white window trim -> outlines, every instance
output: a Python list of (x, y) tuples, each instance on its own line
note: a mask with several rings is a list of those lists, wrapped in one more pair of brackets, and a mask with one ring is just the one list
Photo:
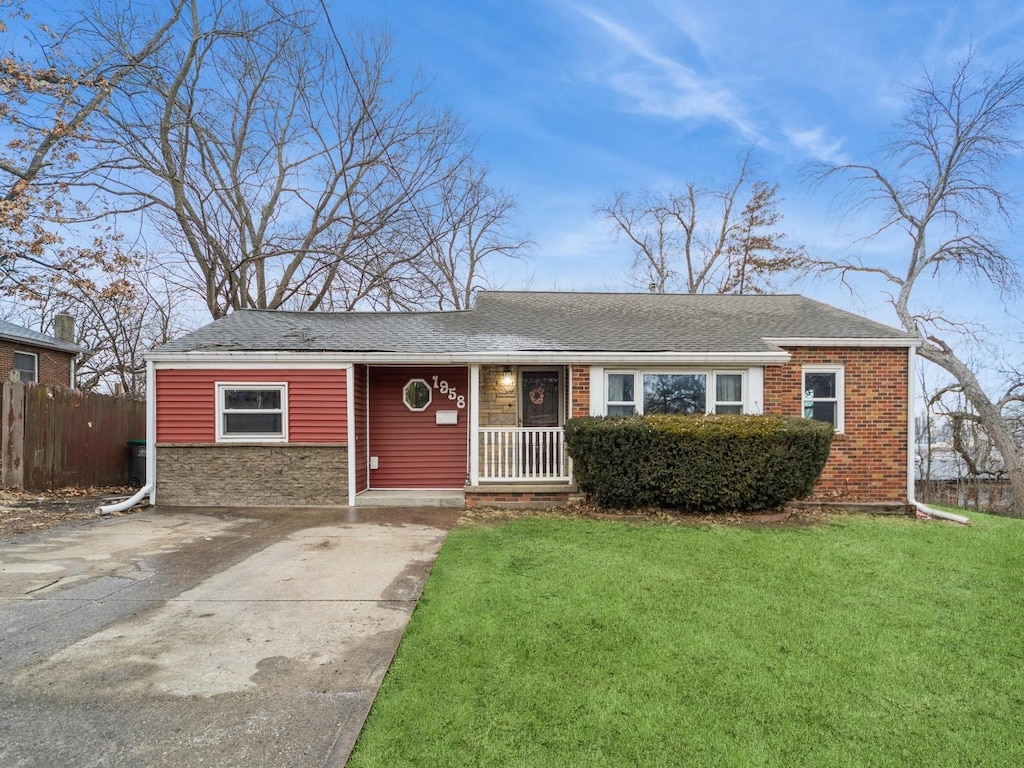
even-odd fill
[[(288, 442), (288, 382), (245, 382), (216, 382), (215, 386), (216, 408), (216, 442), (258, 442), (262, 443), (277, 442)], [(224, 434), (224, 391), (238, 389), (279, 389), (281, 393), (281, 403), (282, 429), (281, 434), (269, 433)], [(241, 413), (258, 411), (233, 410), (232, 412)], [(263, 409), (257, 412), (268, 413), (277, 412)]]
[[(836, 416), (835, 433), (845, 433), (845, 366), (841, 364), (814, 364), (803, 366), (801, 376), (801, 415), (803, 415), (806, 374), (811, 373), (834, 373), (836, 377)], [(828, 401), (821, 398), (822, 403)]]
[[(642, 398), (638, 402), (637, 397), (638, 391), (642, 394), (642, 378), (641, 384), (638, 390), (637, 381), (638, 377), (642, 376), (642, 372), (635, 370), (627, 370), (605, 369), (603, 377), (605, 398), (603, 414), (607, 415), (611, 406), (630, 406), (636, 414), (641, 413), (642, 409)], [(612, 401), (607, 399), (608, 393), (610, 392), (609, 379), (611, 375), (632, 375), (634, 379), (634, 399), (631, 401)]]
[[(716, 376), (721, 375), (741, 375), (741, 400), (727, 403), (741, 405), (743, 414), (759, 412), (754, 404), (749, 369), (713, 369), (667, 368), (622, 369), (604, 368), (601, 381), (604, 397), (602, 415), (607, 415), (610, 406), (632, 406), (636, 414), (643, 414), (643, 378), (644, 374), (669, 375), (705, 375), (705, 413), (714, 414), (716, 405), (717, 385)], [(634, 401), (611, 401), (607, 399), (608, 385), (608, 377), (615, 374), (634, 375)]]
[[(425, 379), (421, 378), (410, 378), (402, 388), (402, 402), (409, 411), (420, 413), (426, 411), (431, 405), (433, 397), (432, 393), (433, 389)], [(425, 405), (419, 408), (413, 407), (406, 398), (406, 394), (409, 387), (415, 383), (419, 383), (423, 384), (427, 391), (427, 401)]]
[(12, 369), (19, 371), (19, 376), (22, 369), (18, 369), (14, 363), (14, 356), (22, 355), (33, 358), (34, 369), (32, 383), (39, 383), (39, 358), (38, 354), (21, 350), (15, 350), (12, 359)]
[[(715, 413), (719, 405), (740, 406), (740, 413), (744, 414), (748, 413), (747, 403), (748, 401), (748, 378), (746, 370), (713, 370), (710, 375), (711, 386), (709, 388), (711, 397), (707, 398), (711, 401), (707, 404), (709, 413)], [(717, 398), (717, 377), (721, 375), (738, 375), (741, 379), (741, 396), (739, 400), (735, 401), (719, 401)]]

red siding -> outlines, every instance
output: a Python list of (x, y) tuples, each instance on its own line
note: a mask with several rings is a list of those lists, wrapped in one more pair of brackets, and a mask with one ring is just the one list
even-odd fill
[(354, 411), (355, 431), (355, 448), (354, 455), (356, 471), (356, 478), (355, 489), (357, 493), (368, 489), (369, 485), (368, 457), (367, 444), (368, 437), (367, 402), (368, 373), (366, 365), (356, 365), (353, 370), (353, 380), (354, 398), (352, 406)]
[[(465, 367), (372, 367), (369, 372), (369, 455), (378, 457), (378, 469), (371, 470), (370, 485), (374, 488), (463, 488), (467, 473), (467, 446), (470, 403), (468, 399), (468, 371)], [(465, 408), (459, 409), (456, 402), (434, 389), (431, 403), (424, 412), (411, 412), (402, 401), (402, 389), (410, 379), (420, 378), (432, 385), (435, 376), (466, 397)], [(455, 425), (438, 425), (435, 421), (438, 410), (457, 410), (459, 422)]]
[(288, 438), (290, 442), (346, 444), (346, 371), (337, 369), (294, 369), (284, 370), (262, 369), (243, 370), (221, 369), (170, 369), (156, 371), (157, 425), (157, 441), (165, 443), (211, 443), (215, 441), (216, 427), (215, 386), (217, 382), (286, 382), (288, 386)]

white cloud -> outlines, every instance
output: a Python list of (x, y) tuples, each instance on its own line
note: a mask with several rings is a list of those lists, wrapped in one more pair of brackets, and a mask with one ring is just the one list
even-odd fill
[(842, 152), (843, 139), (832, 140), (828, 137), (824, 128), (820, 126), (805, 130), (787, 129), (783, 131), (792, 145), (802, 152), (819, 161), (840, 164), (849, 162), (848, 158)]
[(726, 123), (750, 141), (758, 139), (758, 133), (745, 115), (732, 92), (726, 87), (700, 75), (693, 69), (668, 56), (662, 55), (632, 30), (591, 9), (579, 7), (578, 12), (602, 30), (618, 47), (619, 56), (607, 65), (612, 69), (603, 74), (604, 83), (628, 99), (636, 111), (646, 114), (680, 120), (712, 120)]

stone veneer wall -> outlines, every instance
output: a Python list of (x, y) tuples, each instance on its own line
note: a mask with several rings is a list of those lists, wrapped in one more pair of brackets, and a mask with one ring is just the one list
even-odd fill
[[(503, 374), (505, 366), (481, 366), (479, 381), (479, 422), (481, 427), (496, 427), (509, 426), (513, 427), (517, 425), (517, 414), (516, 401), (517, 393), (515, 384), (506, 392), (500, 381)], [(515, 381), (519, 375), (515, 366), (509, 366)]]
[(157, 504), (172, 506), (344, 506), (348, 504), (348, 488), (347, 447), (342, 445), (278, 444), (157, 444)]
[(845, 383), (845, 431), (834, 436), (830, 457), (812, 499), (817, 501), (906, 502), (908, 475), (908, 351), (904, 348), (792, 348), (787, 350), (792, 356), (789, 365), (765, 366), (764, 391), (764, 413), (802, 416), (802, 366), (809, 364), (843, 364)]

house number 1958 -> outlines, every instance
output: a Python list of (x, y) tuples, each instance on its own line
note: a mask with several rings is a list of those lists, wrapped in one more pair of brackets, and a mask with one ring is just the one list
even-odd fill
[(432, 377), (434, 389), (438, 390), (442, 395), (446, 395), (449, 400), (454, 401), (458, 409), (464, 409), (466, 406), (465, 396), (457, 394), (456, 388), (448, 383), (447, 380), (441, 379), (436, 375)]

